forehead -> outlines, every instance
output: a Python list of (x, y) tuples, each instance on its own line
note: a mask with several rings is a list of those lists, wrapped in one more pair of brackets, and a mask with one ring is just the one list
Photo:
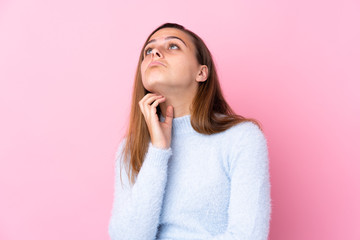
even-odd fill
[(180, 38), (185, 42), (187, 46), (192, 46), (192, 42), (189, 35), (186, 33), (178, 29), (174, 28), (163, 28), (154, 33), (150, 38), (149, 41), (152, 40), (165, 40), (163, 39), (169, 36), (175, 36)]

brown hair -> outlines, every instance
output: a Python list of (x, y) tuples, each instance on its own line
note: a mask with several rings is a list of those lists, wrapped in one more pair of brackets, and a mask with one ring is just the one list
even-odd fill
[[(124, 157), (124, 153), (131, 158), (124, 159), (129, 165), (128, 174), (129, 182), (135, 184), (135, 178), (139, 172), (141, 167), (151, 139), (146, 123), (138, 103), (149, 91), (145, 89), (142, 83), (141, 72), (141, 64), (144, 57), (143, 53), (145, 45), (154, 33), (163, 28), (174, 28), (179, 29), (191, 36), (196, 50), (196, 57), (199, 64), (208, 66), (208, 77), (206, 81), (198, 83), (198, 88), (190, 109), (191, 114), (191, 124), (195, 131), (208, 135), (224, 131), (237, 124), (246, 121), (250, 121), (256, 124), (262, 130), (261, 126), (257, 120), (250, 118), (246, 118), (235, 113), (224, 99), (220, 86), (217, 73), (211, 53), (201, 38), (191, 31), (176, 23), (165, 23), (154, 30), (146, 40), (141, 50), (136, 71), (131, 104), (131, 109), (128, 128), (125, 136), (126, 140), (121, 153)], [(158, 104), (157, 109), (157, 114), (160, 120), (160, 107)]]

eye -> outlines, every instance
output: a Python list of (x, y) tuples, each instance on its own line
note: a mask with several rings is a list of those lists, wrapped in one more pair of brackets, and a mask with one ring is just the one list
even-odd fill
[[(169, 48), (174, 49), (180, 49), (177, 44), (171, 43), (169, 44)], [(145, 55), (149, 55), (147, 54), (151, 53), (152, 47), (151, 49), (150, 47), (145, 50)], [(173, 48), (174, 47), (176, 48)]]
[(180, 48), (175, 44), (171, 44), (170, 43), (169, 48), (174, 47), (176, 47), (178, 49)]
[(153, 50), (151, 48), (147, 48), (145, 51), (145, 55), (148, 55), (149, 50)]

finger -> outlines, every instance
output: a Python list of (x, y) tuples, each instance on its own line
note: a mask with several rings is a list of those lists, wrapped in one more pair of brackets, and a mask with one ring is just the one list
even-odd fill
[(141, 101), (139, 101), (138, 104), (141, 111), (144, 116), (144, 112), (143, 107), (141, 103)]
[(145, 95), (139, 102), (139, 104), (143, 105), (145, 101), (149, 98), (153, 96), (155, 96), (155, 94), (153, 93), (149, 93)]
[(160, 102), (164, 102), (165, 100), (165, 98), (163, 97), (160, 98), (155, 100), (154, 103), (151, 104), (151, 111), (152, 115), (156, 114), (156, 108), (159, 104)]
[(144, 99), (144, 104), (147, 106), (152, 104), (155, 100), (164, 97), (160, 95), (154, 95), (156, 96), (152, 96), (145, 100)]
[(146, 109), (146, 104), (151, 104), (146, 102), (148, 101), (152, 102), (156, 97), (156, 95), (152, 93), (150, 93), (146, 95), (139, 101), (139, 105), (141, 110), (144, 115), (147, 114), (148, 111)]
[(168, 126), (172, 126), (172, 122), (174, 114), (173, 115), (174, 111), (173, 106), (169, 105), (166, 110), (166, 117), (164, 121), (166, 123), (170, 125)]
[(157, 100), (164, 98), (161, 96), (154, 96), (150, 98), (144, 102), (144, 107), (146, 114), (150, 114), (152, 103), (153, 105), (156, 101)]
[(145, 101), (154, 96), (157, 96), (157, 94), (153, 93), (149, 93), (145, 95), (139, 102), (139, 104), (143, 104)]

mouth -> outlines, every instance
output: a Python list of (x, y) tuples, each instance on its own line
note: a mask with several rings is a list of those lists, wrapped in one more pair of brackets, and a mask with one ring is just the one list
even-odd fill
[(166, 66), (164, 64), (158, 61), (154, 61), (150, 63), (149, 66), (154, 66), (159, 65)]

